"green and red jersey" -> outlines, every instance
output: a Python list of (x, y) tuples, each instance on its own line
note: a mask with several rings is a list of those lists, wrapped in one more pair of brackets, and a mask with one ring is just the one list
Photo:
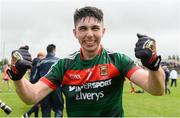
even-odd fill
[(80, 116), (84, 116), (88, 117), (95, 116), (102, 116), (106, 117), (110, 116), (113, 117), (123, 116), (122, 98), (123, 86), (125, 77), (130, 78), (131, 76), (138, 68), (130, 58), (123, 54), (111, 52), (103, 48), (102, 47), (98, 54), (91, 60), (83, 60), (81, 55), (81, 51), (77, 51), (68, 58), (61, 59), (55, 64), (52, 67), (46, 76), (40, 79), (51, 88), (54, 89), (62, 84), (62, 89), (64, 94), (66, 98), (67, 113), (69, 117)]

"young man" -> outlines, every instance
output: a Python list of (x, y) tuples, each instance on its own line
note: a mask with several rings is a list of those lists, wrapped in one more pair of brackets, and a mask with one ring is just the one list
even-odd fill
[(28, 104), (36, 103), (42, 99), (56, 88), (59, 86), (62, 86), (62, 90), (66, 98), (67, 114), (69, 117), (78, 116), (102, 116), (106, 117), (109, 116), (114, 117), (123, 116), (122, 97), (124, 79), (126, 77), (131, 81), (142, 88), (146, 91), (153, 95), (164, 95), (164, 73), (160, 65), (161, 58), (156, 53), (156, 48), (153, 39), (147, 36), (138, 34), (139, 41), (136, 43), (135, 52), (136, 57), (141, 59), (142, 64), (149, 69), (148, 71), (136, 66), (130, 58), (123, 54), (109, 51), (103, 48), (101, 44), (101, 40), (104, 35), (105, 31), (103, 23), (103, 12), (99, 9), (95, 7), (90, 7), (89, 6), (76, 10), (74, 14), (74, 30), (73, 28), (74, 35), (78, 40), (81, 46), (80, 50), (72, 54), (67, 58), (61, 59), (55, 64), (51, 67), (50, 71), (35, 84), (33, 85), (26, 80), (22, 78), (26, 70), (18, 67), (22, 66), (25, 68), (30, 68), (30, 59), (23, 56), (29, 54), (28, 50), (23, 52), (20, 50), (13, 51), (12, 56), (14, 60), (17, 56), (16, 64), (8, 71), (11, 78), (13, 80), (18, 94), (23, 101)]

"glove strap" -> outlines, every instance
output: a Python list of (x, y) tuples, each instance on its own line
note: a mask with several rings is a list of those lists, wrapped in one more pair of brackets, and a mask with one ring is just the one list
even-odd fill
[(11, 79), (11, 80), (15, 81), (20, 80), (23, 76), (23, 75), (19, 73), (15, 66), (12, 66), (10, 71), (10, 69), (9, 69), (6, 71), (8, 75)]
[(143, 65), (149, 69), (153, 71), (157, 71), (159, 68), (161, 60), (161, 56), (154, 55), (147, 61), (149, 62), (146, 62), (142, 60), (141, 60)]

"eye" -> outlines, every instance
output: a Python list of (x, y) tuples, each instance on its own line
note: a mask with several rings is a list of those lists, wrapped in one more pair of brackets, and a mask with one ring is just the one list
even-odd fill
[(83, 26), (82, 26), (78, 28), (79, 31), (83, 31), (87, 30), (87, 28)]
[(100, 28), (99, 26), (93, 26), (92, 29), (93, 31), (97, 31), (101, 29)]

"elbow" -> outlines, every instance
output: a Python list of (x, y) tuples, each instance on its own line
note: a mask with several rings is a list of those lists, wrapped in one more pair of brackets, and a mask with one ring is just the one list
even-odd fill
[(30, 105), (34, 104), (34, 102), (29, 100), (23, 100), (23, 101), (26, 105)]
[(34, 99), (31, 98), (26, 96), (19, 96), (22, 101), (27, 105), (31, 105), (35, 103)]
[(23, 102), (27, 105), (32, 105), (38, 102), (37, 101), (34, 97), (34, 99), (23, 100)]
[(25, 104), (28, 105), (32, 105), (36, 103), (38, 94), (36, 93), (32, 96), (27, 96), (22, 98), (22, 96), (20, 96), (20, 97)]
[(163, 88), (158, 90), (157, 90), (151, 93), (151, 95), (156, 96), (163, 96), (165, 92), (165, 89)]
[(164, 92), (157, 92), (152, 94), (154, 96), (163, 96), (164, 94)]
[(30, 102), (27, 103), (26, 101), (26, 105), (32, 105), (34, 103), (28, 103)]

